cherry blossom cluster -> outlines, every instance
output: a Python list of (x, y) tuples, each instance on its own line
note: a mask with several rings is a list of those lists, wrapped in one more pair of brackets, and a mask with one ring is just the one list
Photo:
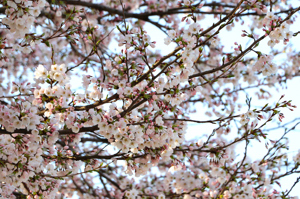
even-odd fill
[[(206, 158), (203, 157), (197, 160), (198, 167), (188, 166), (185, 170), (181, 170), (173, 172), (167, 172), (163, 174), (167, 175), (163, 178), (156, 177), (155, 183), (148, 181), (152, 179), (143, 178), (138, 184), (133, 186), (130, 190), (126, 191), (125, 196), (128, 198), (141, 198), (144, 196), (149, 196), (161, 198), (167, 198), (168, 193), (172, 192), (174, 196), (180, 196), (184, 198), (191, 198), (196, 197), (209, 198), (218, 196), (219, 192), (223, 189), (225, 185), (228, 186), (226, 191), (224, 191), (223, 198), (252, 198), (263, 197), (278, 198), (280, 193), (276, 190), (272, 190), (271, 185), (271, 180), (267, 174), (267, 164), (259, 164), (258, 162), (254, 162), (244, 169), (248, 171), (243, 178), (246, 179), (242, 182), (233, 182), (226, 184), (227, 181), (238, 166), (232, 162), (231, 158), (225, 160), (226, 164), (209, 164)], [(260, 190), (254, 189), (259, 185), (251, 180), (256, 178), (260, 178)], [(122, 184), (123, 188), (125, 183), (129, 187), (131, 187), (131, 181), (126, 181)], [(227, 164), (230, 165), (223, 166)]]
[(29, 1), (19, 0), (8, 0), (7, 3), (7, 8), (5, 12), (6, 12), (7, 18), (2, 18), (2, 23), (6, 24), (10, 29), (11, 34), (13, 32), (15, 37), (20, 38), (24, 38), (25, 34), (29, 33), (32, 26), (36, 17), (40, 16), (41, 10), (45, 7), (46, 1), (44, 0)]
[(267, 30), (265, 30), (269, 35), (270, 40), (268, 41), (268, 45), (272, 47), (273, 47), (282, 40), (284, 40), (285, 44), (287, 42), (292, 38), (293, 32), (288, 29), (290, 29), (290, 25), (286, 22), (281, 23), (283, 24), (277, 25), (277, 24), (280, 20), (281, 19), (272, 12), (268, 12), (266, 16), (263, 21), (264, 24), (266, 24)]
[[(241, 114), (241, 119), (240, 121), (241, 125), (244, 125), (249, 123), (251, 118), (257, 118), (257, 114), (253, 111), (249, 111), (245, 114)], [(254, 123), (257, 123), (257, 120), (254, 120)]]
[[(1, 125), (6, 128), (7, 131), (12, 132), (16, 129), (24, 128), (25, 125), (28, 129), (32, 129), (31, 134), (22, 137), (18, 136), (12, 137), (9, 135), (2, 135), (0, 147), (1, 166), (0, 170), (1, 174), (1, 193), (2, 197), (9, 198), (13, 197), (13, 193), (16, 189), (26, 194), (33, 193), (40, 195), (44, 195), (45, 198), (50, 198), (54, 197), (59, 187), (60, 181), (50, 178), (38, 178), (45, 172), (43, 168), (51, 167), (53, 163), (44, 161), (42, 157), (44, 151), (53, 150), (53, 145), (59, 137), (54, 135), (46, 141), (39, 134), (39, 130), (36, 129), (37, 124), (40, 124), (40, 117), (35, 117), (34, 110), (36, 111), (36, 107), (32, 107), (27, 104), (27, 108), (22, 110), (22, 117), (20, 121), (17, 117), (13, 115), (15, 112), (5, 107), (1, 107), (1, 114), (5, 119), (1, 121)], [(16, 117), (13, 121), (13, 123), (6, 127), (7, 119), (11, 117)], [(25, 182), (27, 186), (23, 186)]]
[(273, 60), (272, 56), (263, 55), (257, 60), (258, 61), (254, 64), (253, 69), (257, 71), (261, 71), (264, 76), (269, 76), (273, 74), (277, 74), (276, 73), (278, 69), (278, 66), (271, 60)]

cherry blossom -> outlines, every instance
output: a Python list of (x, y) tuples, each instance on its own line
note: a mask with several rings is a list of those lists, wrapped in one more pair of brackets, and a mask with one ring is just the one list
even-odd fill
[[(203, 198), (246, 199), (263, 198), (294, 198), (292, 191), (299, 181), (299, 177), (287, 190), (281, 187), (281, 179), (299, 172), (300, 152), (289, 153), (288, 133), (296, 129), (298, 118), (289, 123), (285, 118), (284, 111), (292, 111), (297, 107), (282, 95), (279, 100), (272, 98), (272, 89), (284, 87), (287, 81), (299, 75), (300, 56), (293, 42), (300, 32), (293, 32), (300, 8), (288, 2), (279, 1), (207, 1), (173, 0), (83, 1), (8, 0), (0, 3), (0, 182), (0, 198), (160, 198)], [(264, 143), (267, 150), (255, 157), (249, 156), (253, 143)], [(223, 34), (229, 32), (237, 36), (234, 43), (229, 44)], [(274, 139), (270, 131), (284, 129), (281, 137)], [(269, 50), (259, 50), (258, 46), (263, 40), (267, 42)], [(190, 124), (199, 124), (198, 132), (190, 132)], [(203, 124), (210, 125), (212, 131), (202, 126)], [(194, 140), (185, 139), (193, 133)], [(274, 121), (281, 124), (274, 128)]]

